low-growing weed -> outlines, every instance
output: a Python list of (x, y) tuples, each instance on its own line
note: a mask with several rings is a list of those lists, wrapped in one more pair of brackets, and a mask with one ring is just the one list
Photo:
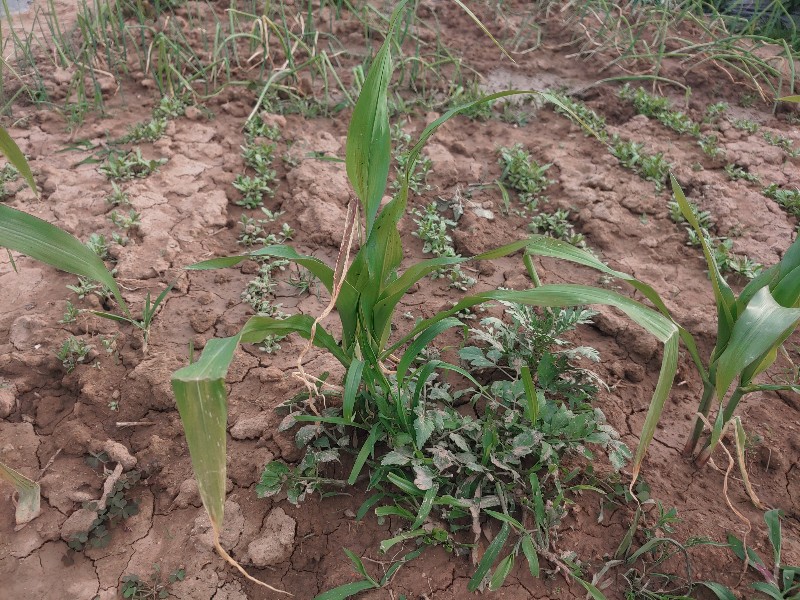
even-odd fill
[(262, 219), (258, 219), (242, 214), (239, 224), (241, 229), (237, 242), (242, 245), (248, 248), (257, 245), (266, 245), (281, 244), (293, 238), (294, 231), (287, 223), (282, 224), (280, 233), (267, 233), (266, 226), (276, 221), (279, 216), (283, 215), (283, 211), (271, 211), (265, 207), (261, 207), (261, 211), (266, 217)]
[(766, 197), (774, 200), (787, 212), (793, 216), (800, 217), (800, 189), (784, 189), (774, 183), (761, 190)]
[[(415, 209), (411, 211), (418, 228), (411, 234), (423, 241), (423, 252), (432, 254), (436, 257), (457, 257), (452, 238), (447, 231), (457, 226), (456, 222), (443, 216), (439, 210), (438, 205), (434, 202), (426, 206), (423, 210)], [(464, 272), (459, 264), (452, 266), (444, 267), (431, 273), (432, 278), (448, 278), (451, 287), (465, 291), (476, 283), (475, 279)]]
[(112, 182), (112, 193), (105, 199), (108, 204), (112, 206), (127, 206), (131, 205), (128, 193), (120, 188), (115, 182)]
[(260, 178), (275, 181), (276, 177), (276, 173), (271, 167), (274, 153), (277, 147), (275, 144), (259, 143), (255, 142), (242, 147), (242, 155), (245, 165), (253, 169)]
[(494, 116), (493, 106), (493, 102), (489, 101), (485, 102), (476, 102), (486, 96), (480, 89), (477, 80), (465, 85), (452, 85), (448, 93), (449, 103), (449, 108), (453, 108), (464, 105), (473, 104), (462, 112), (463, 115), (473, 120), (486, 121)]
[(79, 277), (76, 285), (68, 285), (65, 287), (77, 295), (79, 299), (83, 299), (89, 295), (94, 294), (102, 301), (110, 297), (110, 292), (106, 287), (87, 278), (83, 277)]
[[(141, 479), (139, 471), (131, 471), (122, 475), (114, 482), (109, 494), (99, 502), (93, 501), (82, 504), (84, 509), (96, 512), (96, 517), (89, 530), (75, 534), (68, 542), (69, 547), (79, 551), (89, 546), (97, 548), (102, 548), (107, 546), (111, 540), (111, 528), (123, 521), (139, 513), (138, 503), (129, 497), (129, 492)], [(110, 460), (104, 452), (98, 455), (91, 455), (86, 461), (94, 468), (102, 464), (104, 478), (112, 473), (105, 466)]]
[(113, 151), (109, 153), (105, 163), (98, 168), (99, 172), (111, 180), (116, 181), (122, 181), (137, 178), (144, 178), (156, 171), (167, 162), (167, 159), (156, 159), (148, 160), (143, 157), (139, 148), (135, 148), (127, 153)]
[(263, 198), (266, 194), (271, 197), (274, 196), (275, 191), (272, 185), (275, 181), (276, 172), (271, 170), (263, 176), (259, 175), (254, 177), (242, 175), (237, 175), (233, 182), (233, 187), (242, 194), (242, 198), (236, 201), (237, 205), (250, 209), (260, 208), (263, 204)]
[(244, 128), (245, 139), (248, 145), (252, 144), (259, 138), (265, 138), (269, 140), (276, 141), (280, 139), (281, 135), (281, 131), (277, 126), (271, 125), (265, 122), (261, 115), (255, 115), (246, 122)]
[(570, 215), (570, 211), (565, 209), (559, 209), (553, 213), (541, 212), (532, 217), (529, 226), (529, 230), (533, 232), (550, 236), (564, 241), (579, 248), (586, 248), (586, 244), (584, 236), (580, 233), (576, 232), (574, 226), (569, 219)]
[(649, 154), (644, 150), (644, 144), (622, 139), (617, 134), (611, 137), (610, 151), (612, 155), (616, 157), (622, 166), (632, 170), (644, 179), (653, 183), (658, 193), (664, 189), (665, 183), (672, 166), (664, 157), (663, 153)]
[(119, 141), (121, 143), (155, 142), (162, 137), (166, 130), (168, 122), (166, 118), (154, 118), (148, 121), (134, 124), (129, 128), (127, 132)]
[(751, 120), (747, 119), (734, 119), (731, 123), (733, 127), (740, 130), (745, 131), (750, 134), (756, 134), (760, 127), (759, 124)]
[(671, 110), (668, 99), (663, 97), (651, 95), (642, 88), (634, 90), (627, 84), (620, 89), (619, 94), (621, 98), (632, 102), (637, 113), (656, 119), (667, 127), (680, 134), (688, 134), (695, 137), (700, 137), (700, 125), (694, 121), (683, 112)]
[(533, 210), (538, 206), (539, 202), (548, 200), (543, 192), (555, 182), (547, 178), (546, 173), (553, 164), (540, 165), (520, 143), (510, 147), (502, 147), (498, 150), (500, 155), (499, 163), (503, 170), (500, 179), (502, 184), (517, 192), (520, 202), (528, 209)]
[(69, 336), (63, 343), (56, 355), (61, 362), (67, 373), (71, 373), (75, 369), (78, 364), (81, 364), (89, 357), (93, 347), (81, 339), (74, 336)]
[(285, 261), (267, 261), (260, 266), (258, 276), (249, 282), (241, 297), (243, 301), (250, 305), (256, 314), (277, 318), (284, 318), (289, 316), (281, 311), (281, 304), (273, 304), (274, 294), (277, 284), (274, 278), (274, 270), (284, 270), (289, 263)]
[(87, 247), (97, 254), (102, 260), (109, 259), (108, 242), (105, 236), (101, 234), (91, 233), (86, 243)]
[(191, 98), (186, 95), (165, 95), (160, 99), (159, 103), (153, 110), (152, 114), (154, 119), (175, 119), (184, 116), (187, 108), (193, 104)]
[[(405, 172), (409, 159), (411, 147), (410, 148), (411, 136), (403, 130), (402, 126), (398, 123), (391, 128), (391, 138), (394, 145), (393, 156), (395, 160), (395, 167), (398, 177), (393, 181), (392, 186), (395, 190), (400, 188), (400, 184), (399, 177)], [(433, 166), (432, 160), (426, 155), (421, 155), (416, 159), (414, 168), (409, 178), (409, 189), (416, 194), (421, 194), (432, 189), (427, 183), (427, 178), (432, 170)]]
[(765, 141), (769, 144), (780, 148), (789, 156), (793, 158), (800, 156), (800, 149), (795, 149), (793, 141), (789, 138), (778, 134), (774, 134), (765, 130), (762, 134)]
[(138, 229), (141, 224), (141, 214), (134, 209), (131, 208), (127, 213), (121, 212), (114, 210), (109, 214), (108, 218), (114, 225), (127, 232), (134, 229)]
[(121, 580), (122, 584), (119, 591), (124, 599), (137, 600), (160, 600), (172, 596), (168, 587), (178, 581), (183, 581), (186, 575), (185, 569), (181, 567), (172, 572), (168, 577), (166, 582), (161, 581), (160, 565), (156, 564), (150, 577), (145, 581), (135, 574), (123, 576)]
[(589, 130), (603, 141), (606, 141), (608, 137), (605, 118), (590, 108), (584, 103), (574, 99), (569, 95), (561, 93), (554, 94), (559, 103), (553, 105), (556, 113), (563, 115), (580, 126), (585, 134)]
[(6, 184), (18, 180), (19, 174), (12, 164), (5, 164), (0, 170), (0, 202), (4, 201), (10, 196), (10, 192), (6, 188)]
[(753, 183), (760, 183), (760, 178), (756, 174), (748, 172), (744, 167), (732, 163), (727, 165), (723, 168), (732, 181), (743, 180)]
[(700, 137), (698, 143), (704, 153), (711, 158), (717, 158), (721, 156), (724, 156), (725, 152), (719, 145), (719, 138), (715, 135), (705, 135)]
[(706, 107), (703, 122), (706, 123), (715, 123), (724, 116), (729, 107), (728, 103), (722, 102), (711, 104)]
[(65, 305), (65, 309), (64, 313), (62, 317), (58, 322), (62, 324), (68, 324), (75, 323), (80, 313), (79, 309), (77, 309), (71, 301), (67, 300)]

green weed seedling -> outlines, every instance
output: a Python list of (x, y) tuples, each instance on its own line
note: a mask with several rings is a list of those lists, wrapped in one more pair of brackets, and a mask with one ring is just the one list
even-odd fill
[(67, 300), (65, 306), (65, 311), (62, 317), (58, 322), (62, 324), (68, 324), (75, 323), (81, 311), (75, 307), (71, 301)]
[[(392, 187), (396, 190), (402, 185), (400, 180), (405, 172), (409, 161), (411, 136), (403, 130), (399, 123), (391, 127), (391, 138), (394, 145), (393, 155), (397, 177), (392, 183)], [(427, 183), (427, 178), (433, 167), (432, 159), (424, 155), (420, 155), (415, 162), (415, 166), (409, 177), (408, 185), (410, 190), (419, 195), (432, 189)]]
[(725, 155), (725, 151), (719, 146), (719, 138), (715, 135), (704, 135), (698, 140), (698, 144), (705, 155), (711, 158), (718, 158)]
[(17, 169), (11, 164), (5, 164), (0, 170), (0, 202), (5, 201), (10, 196), (10, 192), (6, 188), (6, 184), (17, 180), (19, 176)]
[(245, 165), (253, 169), (260, 178), (273, 182), (276, 178), (276, 173), (271, 167), (274, 153), (277, 147), (275, 144), (259, 143), (255, 142), (242, 147), (242, 155)]
[(160, 99), (159, 103), (153, 110), (153, 119), (157, 120), (166, 119), (166, 120), (175, 119), (184, 116), (187, 108), (193, 105), (191, 98), (186, 95), (165, 95)]
[(780, 148), (789, 156), (793, 158), (800, 156), (800, 149), (795, 149), (791, 139), (779, 134), (773, 134), (765, 130), (762, 134), (765, 141), (769, 144)]
[(124, 136), (118, 141), (121, 143), (155, 142), (163, 136), (166, 130), (168, 122), (166, 118), (154, 118), (148, 121), (132, 125)]
[(56, 355), (61, 362), (67, 373), (71, 373), (75, 369), (78, 364), (82, 364), (90, 354), (93, 348), (83, 340), (74, 336), (69, 336), (63, 343)]
[(286, 223), (282, 224), (281, 229), (279, 233), (266, 233), (266, 226), (276, 221), (283, 213), (282, 211), (271, 211), (265, 207), (261, 207), (261, 211), (266, 217), (262, 219), (258, 219), (246, 215), (242, 215), (239, 223), (241, 230), (237, 240), (238, 243), (248, 248), (257, 245), (268, 245), (281, 244), (293, 238), (294, 230)]
[(558, 100), (559, 104), (554, 105), (554, 109), (558, 114), (562, 114), (575, 123), (579, 125), (586, 134), (592, 134), (602, 141), (608, 141), (608, 136), (605, 118), (584, 104), (563, 93), (556, 93), (555, 96)]
[(662, 191), (672, 166), (665, 159), (663, 153), (659, 153), (652, 155), (645, 152), (643, 143), (639, 143), (623, 139), (617, 135), (611, 137), (610, 150), (611, 154), (616, 157), (622, 166), (634, 171), (642, 178), (653, 183), (658, 192)]
[(280, 310), (281, 304), (273, 304), (274, 294), (278, 282), (274, 279), (274, 271), (286, 269), (287, 261), (265, 261), (259, 268), (258, 277), (250, 281), (241, 296), (242, 300), (249, 305), (257, 314), (279, 319), (289, 317)]
[(706, 123), (715, 123), (721, 119), (725, 114), (729, 107), (728, 103), (722, 102), (711, 104), (706, 107), (703, 122)]
[(753, 183), (760, 183), (760, 178), (756, 174), (748, 172), (745, 168), (735, 164), (728, 164), (723, 168), (732, 181), (743, 180)]
[[(371, 496), (356, 514), (396, 518), (405, 525), (379, 546), (384, 553), (406, 540), (441, 545), (456, 552), (470, 544), (468, 531), (475, 520), (495, 520), (500, 531), (488, 547), (475, 549), (479, 563), (468, 589), (499, 588), (521, 554), (537, 576), (540, 557), (580, 583), (596, 600), (604, 598), (573, 559), (561, 559), (555, 532), (562, 516), (563, 498), (583, 488), (576, 478), (581, 469), (567, 470), (562, 458), (569, 454), (579, 460), (600, 451), (621, 460), (627, 456), (617, 435), (590, 403), (567, 396), (576, 386), (566, 380), (584, 377), (559, 361), (559, 348), (552, 347), (539, 364), (514, 365), (511, 379), (498, 374), (484, 386), (464, 367), (437, 356), (435, 340), (445, 332), (456, 336), (467, 327), (457, 315), (491, 301), (554, 309), (597, 304), (614, 305), (664, 344), (663, 365), (631, 468), (635, 480), (676, 372), (681, 329), (672, 321), (662, 300), (648, 285), (610, 268), (588, 252), (547, 236), (535, 235), (473, 257), (434, 257), (401, 267), (404, 256), (399, 225), (407, 210), (410, 180), (425, 143), (442, 124), (473, 105), (449, 110), (427, 126), (409, 152), (395, 196), (384, 205), (392, 159), (388, 98), (393, 68), (394, 33), (409, 2), (401, 1), (390, 19), (385, 40), (372, 59), (348, 128), (345, 167), (356, 198), (348, 208), (339, 257), (334, 267), (285, 245), (271, 245), (240, 256), (216, 258), (192, 266), (193, 271), (229, 267), (247, 260), (286, 260), (312, 271), (330, 296), (329, 305), (317, 318), (303, 313), (280, 319), (255, 314), (234, 337), (209, 340), (199, 358), (173, 375), (172, 382), (201, 497), (211, 521), (215, 548), (220, 555), (230, 558), (218, 542), (225, 501), (227, 413), (226, 374), (239, 343), (261, 343), (267, 336), (297, 334), (308, 341), (296, 359), (307, 390), (288, 405), (290, 411), (280, 428), (295, 431), (295, 441), (307, 451), (296, 467), (273, 461), (267, 466), (257, 491), (264, 496), (283, 488), (294, 502), (325, 485), (340, 487), (367, 481)], [(478, 260), (492, 260), (518, 252), (533, 284), (526, 290), (489, 290), (465, 296), (450, 308), (418, 322), (402, 335), (393, 331), (400, 301), (418, 281), (439, 269)], [(573, 261), (629, 283), (656, 306), (656, 310), (606, 288), (566, 284), (540, 284), (533, 256)], [(342, 366), (346, 375), (341, 382), (304, 372), (303, 362), (312, 344), (331, 354)], [(362, 579), (324, 593), (321, 598), (344, 598), (382, 584), (357, 566)], [(330, 480), (325, 467), (350, 454), (353, 465), (346, 482)], [(454, 407), (460, 401), (475, 401), (475, 415), (464, 415)], [(321, 321), (329, 315), (337, 320), (335, 338)], [(456, 372), (464, 387), (447, 386), (445, 376)], [(515, 92), (499, 92), (477, 102), (499, 100)], [(538, 94), (549, 101), (558, 102), (546, 93)], [(352, 250), (358, 232), (359, 247)], [(337, 402), (322, 401), (335, 395)]]
[(116, 210), (113, 210), (108, 217), (112, 224), (127, 232), (128, 231), (139, 228), (141, 224), (141, 214), (134, 209), (130, 209), (127, 213), (121, 213)]
[(555, 182), (546, 177), (546, 173), (552, 165), (550, 164), (541, 165), (525, 150), (521, 144), (517, 144), (511, 147), (501, 147), (499, 151), (500, 156), (499, 163), (502, 168), (500, 182), (505, 186), (517, 192), (520, 202), (528, 209), (532, 210), (536, 208), (540, 201), (546, 201), (545, 190)]
[(112, 206), (130, 206), (130, 202), (129, 195), (114, 182), (112, 182), (112, 193), (105, 199), (108, 204)]
[[(774, 600), (795, 600), (800, 594), (800, 566), (791, 566), (782, 562), (782, 539), (781, 512), (775, 509), (766, 512), (764, 517), (767, 527), (768, 536), (772, 551), (772, 568), (769, 567), (753, 548), (746, 546), (744, 542), (732, 534), (728, 534), (728, 545), (739, 560), (746, 562), (747, 566), (757, 572), (764, 580), (750, 584), (751, 588), (758, 593), (758, 598), (768, 598)], [(715, 582), (704, 582), (705, 587), (712, 591), (719, 600), (735, 600), (736, 596), (727, 587)]]
[(110, 152), (105, 163), (98, 168), (98, 171), (112, 181), (123, 181), (138, 178), (144, 178), (156, 171), (167, 162), (167, 159), (156, 159), (150, 160), (144, 159), (139, 148), (135, 148), (127, 153), (122, 153), (114, 151)]
[(245, 138), (248, 145), (252, 144), (259, 138), (263, 138), (274, 141), (280, 140), (281, 132), (277, 126), (267, 124), (260, 115), (255, 115), (247, 121), (244, 128)]
[(529, 227), (531, 232), (547, 235), (554, 238), (562, 240), (570, 244), (580, 248), (586, 248), (587, 246), (583, 235), (575, 231), (574, 226), (569, 220), (570, 214), (569, 210), (564, 209), (560, 209), (552, 213), (542, 212), (532, 217)]
[(91, 233), (86, 243), (87, 247), (104, 260), (109, 258), (108, 247), (108, 242), (105, 236), (101, 234)]
[[(434, 202), (426, 206), (424, 210), (415, 209), (411, 211), (418, 228), (411, 234), (423, 241), (423, 252), (432, 254), (436, 257), (459, 257), (454, 248), (452, 238), (447, 231), (457, 226), (457, 222), (446, 218), (439, 212), (438, 205)], [(449, 267), (445, 267), (432, 273), (431, 278), (445, 278), (449, 279), (451, 287), (464, 291), (475, 284), (476, 280), (464, 272), (460, 264)]]
[(449, 107), (453, 108), (465, 105), (470, 105), (470, 107), (462, 112), (463, 116), (473, 120), (486, 121), (490, 119), (494, 116), (493, 105), (492, 101), (481, 102), (480, 100), (486, 96), (480, 89), (477, 80), (463, 85), (452, 85), (448, 93), (449, 103)]
[(700, 126), (683, 112), (671, 110), (668, 99), (651, 95), (641, 88), (634, 90), (627, 84), (620, 89), (619, 96), (624, 99), (632, 102), (636, 111), (645, 116), (656, 119), (667, 127), (680, 134), (688, 134), (695, 137), (700, 137)]
[(796, 217), (800, 217), (800, 189), (784, 189), (774, 183), (761, 190), (765, 197), (775, 200), (787, 213)]
[(270, 169), (265, 175), (258, 175), (254, 177), (242, 175), (237, 175), (233, 182), (233, 187), (242, 194), (242, 198), (236, 201), (237, 205), (250, 209), (260, 208), (263, 204), (263, 197), (266, 195), (272, 197), (275, 191), (272, 186), (275, 180), (276, 172)]
[(740, 130), (745, 131), (750, 134), (753, 134), (757, 133), (760, 127), (759, 124), (751, 120), (745, 119), (734, 119), (731, 123), (733, 127)]
[(121, 580), (121, 586), (119, 591), (124, 599), (136, 600), (159, 600), (167, 598), (171, 596), (169, 587), (176, 582), (183, 581), (186, 575), (185, 568), (180, 567), (171, 573), (168, 577), (166, 582), (162, 582), (161, 573), (161, 568), (159, 564), (154, 564), (153, 571), (147, 581), (142, 580), (139, 576), (135, 574), (123, 576)]

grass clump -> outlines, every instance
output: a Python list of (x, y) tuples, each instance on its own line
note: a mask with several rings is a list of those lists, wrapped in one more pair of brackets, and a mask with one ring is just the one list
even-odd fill
[[(436, 202), (427, 205), (423, 210), (415, 209), (412, 212), (417, 229), (411, 233), (423, 242), (423, 253), (432, 254), (437, 258), (442, 257), (454, 258), (459, 256), (455, 251), (452, 238), (448, 232), (457, 226), (457, 222), (443, 216), (439, 209)], [(466, 274), (460, 264), (442, 268), (435, 271), (431, 274), (432, 278), (447, 278), (450, 282), (450, 286), (460, 290), (465, 291), (476, 283), (476, 279)]]
[(546, 201), (545, 190), (555, 182), (547, 178), (546, 173), (553, 164), (540, 165), (520, 143), (510, 147), (501, 147), (499, 151), (500, 156), (499, 163), (502, 168), (502, 172), (500, 180), (503, 185), (517, 192), (519, 200), (528, 209), (532, 210), (536, 208), (540, 201)]

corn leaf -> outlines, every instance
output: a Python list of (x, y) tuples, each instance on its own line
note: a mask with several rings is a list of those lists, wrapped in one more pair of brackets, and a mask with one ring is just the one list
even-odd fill
[(737, 597), (726, 587), (721, 584), (714, 582), (701, 582), (701, 584), (714, 593), (718, 600), (737, 600)]
[(366, 218), (368, 237), (371, 232), (387, 183), (391, 156), (387, 101), (388, 85), (392, 75), (391, 40), (397, 20), (407, 4), (407, 0), (402, 0), (395, 9), (391, 18), (385, 39), (370, 68), (355, 106), (349, 127), (346, 146), (346, 168), (351, 184), (362, 204)]
[(25, 157), (18, 146), (3, 127), (0, 127), (0, 152), (5, 155), (11, 164), (23, 177), (30, 189), (38, 196), (38, 192), (36, 186), (30, 167)]
[[(716, 361), (716, 392), (720, 401), (724, 398), (732, 382), (752, 363), (756, 362), (760, 364), (765, 356), (779, 346), (797, 325), (800, 318), (800, 309), (784, 308), (774, 300), (767, 287), (765, 287), (758, 290), (736, 322), (726, 348)], [(745, 386), (750, 381), (742, 381)]]
[(15, 521), (17, 525), (22, 525), (29, 522), (35, 518), (40, 514), (40, 485), (13, 469), (1, 462), (0, 463), (0, 479), (5, 481), (14, 486), (18, 494), (15, 516)]

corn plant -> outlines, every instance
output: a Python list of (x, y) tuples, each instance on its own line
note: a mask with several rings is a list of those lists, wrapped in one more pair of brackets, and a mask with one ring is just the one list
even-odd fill
[[(744, 289), (737, 298), (723, 277), (711, 246), (695, 213), (674, 177), (672, 182), (673, 193), (685, 219), (697, 234), (708, 267), (717, 308), (717, 342), (706, 365), (695, 352), (692, 356), (703, 380), (704, 388), (698, 411), (702, 416), (697, 418), (693, 431), (684, 449), (685, 456), (690, 457), (695, 453), (714, 399), (720, 404), (709, 438), (696, 458), (696, 463), (701, 466), (707, 462), (726, 430), (742, 397), (751, 392), (785, 389), (800, 390), (794, 385), (766, 385), (755, 383), (755, 378), (773, 363), (781, 346), (800, 322), (800, 255), (800, 241), (796, 240), (786, 252), (779, 263), (757, 275)], [(724, 401), (733, 386), (730, 397)]]
[[(299, 355), (298, 365), (311, 344), (328, 351), (347, 369), (342, 388), (302, 372), (297, 375), (307, 384), (310, 404), (322, 394), (338, 393), (342, 398), (341, 416), (299, 415), (295, 420), (346, 428), (363, 441), (347, 482), (356, 483), (372, 450), (387, 437), (385, 432), (399, 423), (405, 431), (418, 430), (406, 443), (414, 445), (429, 437), (430, 422), (419, 417), (410, 401), (434, 372), (454, 370), (475, 381), (462, 367), (426, 358), (426, 350), (441, 332), (464, 326), (455, 315), (488, 301), (504, 301), (526, 306), (561, 307), (600, 304), (615, 306), (665, 344), (662, 368), (634, 462), (634, 480), (656, 425), (653, 415), (660, 413), (676, 370), (679, 329), (669, 317), (664, 304), (651, 288), (628, 275), (610, 269), (591, 254), (561, 241), (538, 235), (471, 257), (444, 256), (423, 260), (398, 273), (403, 254), (398, 224), (406, 210), (410, 181), (423, 146), (443, 123), (480, 102), (490, 102), (519, 92), (513, 91), (497, 93), (450, 110), (427, 126), (409, 153), (396, 195), (381, 209), (390, 171), (391, 149), (387, 95), (392, 72), (392, 38), (399, 16), (408, 2), (402, 1), (392, 15), (386, 40), (373, 60), (352, 115), (346, 145), (346, 172), (356, 195), (348, 210), (340, 254), (334, 268), (313, 257), (300, 255), (290, 246), (274, 244), (245, 255), (214, 259), (191, 266), (194, 271), (232, 266), (248, 259), (279, 258), (298, 264), (316, 276), (331, 296), (329, 305), (318, 318), (302, 314), (280, 319), (259, 315), (250, 318), (236, 336), (209, 340), (200, 359), (173, 374), (172, 384), (187, 440), (200, 495), (211, 520), (216, 550), (244, 573), (218, 544), (225, 498), (227, 401), (224, 379), (239, 343), (259, 343), (271, 335), (300, 334), (309, 344)], [(470, 261), (493, 259), (524, 250), (523, 260), (535, 285), (527, 291), (492, 290), (465, 297), (453, 307), (419, 323), (406, 336), (390, 341), (393, 320), (399, 302), (413, 285), (428, 274)], [(626, 280), (655, 304), (657, 311), (610, 290), (580, 285), (560, 284), (540, 285), (533, 261), (534, 254), (572, 261)], [(416, 480), (393, 479), (406, 492), (417, 495), (427, 508), (443, 501), (423, 473)], [(341, 339), (334, 338), (320, 322), (336, 308), (341, 325)], [(527, 384), (522, 393), (527, 399), (529, 417), (536, 413), (535, 391)], [(480, 561), (485, 574), (499, 553), (501, 542)], [(364, 239), (350, 263), (350, 248), (359, 229)], [(508, 514), (503, 526), (507, 537), (518, 522)], [(555, 97), (541, 92), (542, 97), (557, 104)], [(330, 459), (323, 451), (317, 458), (322, 462)], [(510, 565), (511, 558), (503, 560), (502, 570)], [(528, 552), (532, 547), (522, 542), (522, 550)], [(425, 515), (412, 520), (419, 526)], [(278, 473), (269, 482), (281, 481)]]

